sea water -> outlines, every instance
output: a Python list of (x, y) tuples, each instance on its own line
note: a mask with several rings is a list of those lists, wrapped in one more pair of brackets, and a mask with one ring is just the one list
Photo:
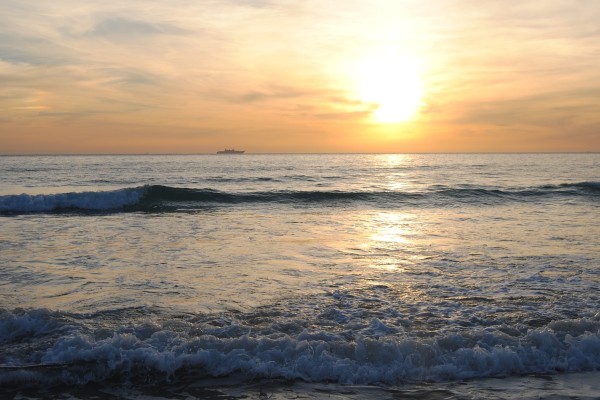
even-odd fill
[(109, 396), (137, 398), (148, 393), (155, 397), (264, 396), (423, 398), (600, 398), (600, 331), (600, 154), (531, 154), (243, 155), (45, 156), (0, 156), (0, 390), (13, 397)]

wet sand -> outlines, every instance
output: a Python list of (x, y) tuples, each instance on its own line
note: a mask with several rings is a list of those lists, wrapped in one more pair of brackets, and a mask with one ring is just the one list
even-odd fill
[(434, 400), (466, 400), (485, 399), (496, 400), (571, 399), (585, 400), (600, 399), (600, 371), (591, 372), (499, 378), (443, 383), (421, 383), (392, 388), (388, 387), (328, 384), (318, 384), (280, 380), (262, 380), (250, 383), (242, 384), (217, 379), (200, 381), (174, 385), (165, 385), (118, 383), (111, 385), (101, 385), (93, 384), (77, 387), (57, 387), (40, 390), (33, 388), (12, 388), (0, 393), (0, 399), (65, 399), (74, 400), (97, 399), (163, 400), (170, 399), (235, 400), (240, 399), (259, 400), (270, 399), (277, 400), (300, 399), (349, 399)]

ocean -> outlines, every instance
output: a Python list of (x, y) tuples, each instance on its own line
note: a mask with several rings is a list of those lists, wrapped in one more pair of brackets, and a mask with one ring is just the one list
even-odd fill
[(319, 154), (0, 156), (0, 398), (258, 399), (318, 398), (461, 399), (600, 399), (600, 154)]

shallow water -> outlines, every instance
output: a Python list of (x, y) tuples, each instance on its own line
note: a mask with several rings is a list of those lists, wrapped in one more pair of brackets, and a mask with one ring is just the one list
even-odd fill
[(0, 381), (14, 394), (26, 387), (59, 395), (69, 388), (104, 391), (110, 386), (133, 391), (128, 396), (165, 388), (177, 394), (178, 385), (254, 396), (253, 388), (273, 385), (272, 396), (368, 396), (371, 391), (388, 398), (517, 398), (541, 390), (550, 398), (593, 398), (594, 384), (569, 383), (600, 369), (600, 175), (600, 154), (508, 155), (321, 155), (0, 157), (0, 356)]

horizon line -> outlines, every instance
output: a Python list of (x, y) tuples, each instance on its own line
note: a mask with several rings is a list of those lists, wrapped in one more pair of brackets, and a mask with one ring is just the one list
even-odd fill
[[(600, 154), (600, 150), (595, 151), (443, 151), (421, 152), (247, 152), (240, 154), (235, 154), (236, 156), (259, 155), (373, 155), (428, 154)], [(216, 155), (225, 156), (234, 154), (218, 154), (215, 152), (192, 152), (188, 153), (180, 152), (171, 152), (159, 153), (145, 152), (143, 153), (0, 153), (0, 157), (9, 157), (13, 156), (17, 157), (36, 156), (180, 156), (203, 155)]]

